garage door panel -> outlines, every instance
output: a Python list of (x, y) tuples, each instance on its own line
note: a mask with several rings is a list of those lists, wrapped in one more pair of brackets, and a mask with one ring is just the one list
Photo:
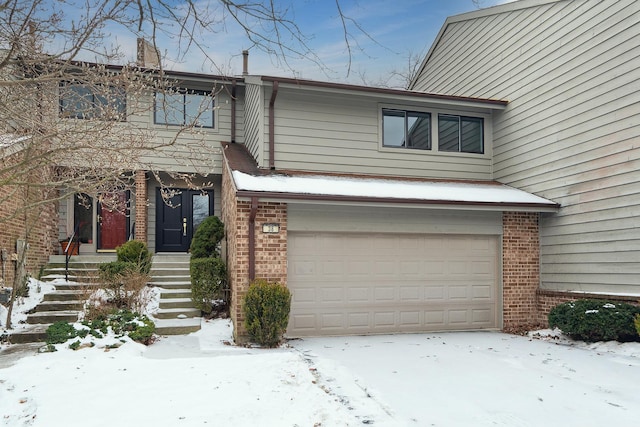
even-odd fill
[(497, 273), (498, 245), (496, 236), (375, 235), (290, 232), (288, 282), (292, 292), (292, 309), (288, 331), (288, 336), (303, 336), (453, 330), (497, 327)]

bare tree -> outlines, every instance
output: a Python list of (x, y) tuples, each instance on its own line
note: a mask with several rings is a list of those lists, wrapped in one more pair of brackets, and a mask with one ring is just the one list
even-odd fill
[[(117, 199), (110, 200), (108, 194), (134, 187), (133, 171), (141, 170), (153, 172), (162, 186), (163, 179), (151, 160), (161, 152), (194, 173), (173, 172), (173, 177), (183, 181), (192, 189), (195, 173), (205, 175), (211, 168), (205, 135), (197, 119), (173, 129), (172, 137), (158, 138), (154, 131), (134, 118), (147, 117), (153, 107), (152, 94), (163, 94), (165, 100), (180, 89), (163, 67), (163, 59), (159, 58), (156, 69), (148, 69), (135, 64), (122, 64), (125, 53), (116, 45), (104, 45), (109, 33), (125, 31), (137, 37), (146, 38), (156, 50), (161, 35), (178, 40), (178, 49), (170, 54), (179, 60), (197, 50), (216, 67), (209, 55), (211, 35), (223, 31), (227, 25), (240, 25), (252, 47), (268, 52), (286, 66), (291, 58), (305, 58), (323, 67), (322, 61), (309, 46), (309, 39), (294, 21), (291, 7), (281, 7), (272, 2), (241, 2), (222, 0), (176, 2), (164, 0), (0, 0), (0, 189), (0, 203), (10, 207), (0, 218), (0, 225), (20, 217), (23, 222), (24, 249), (19, 255), (18, 265), (23, 265), (26, 260), (31, 233), (47, 206), (78, 193), (100, 198), (101, 203), (121, 210)], [(344, 14), (337, 0), (336, 6), (344, 30), (347, 49), (351, 51), (351, 31), (363, 30)], [(18, 274), (14, 279), (14, 293), (24, 279)], [(210, 87), (212, 95), (225, 89), (221, 86)], [(168, 199), (173, 195), (168, 188), (162, 195)], [(91, 62), (79, 61), (91, 57)]]

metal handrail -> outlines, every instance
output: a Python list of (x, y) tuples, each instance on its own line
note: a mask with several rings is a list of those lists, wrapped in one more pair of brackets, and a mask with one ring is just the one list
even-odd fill
[[(69, 269), (69, 260), (71, 256), (69, 249), (79, 231), (80, 224), (77, 224), (75, 227), (73, 232), (68, 242), (64, 251), (65, 253), (65, 281), (67, 281), (68, 283)], [(78, 240), (78, 246), (79, 244), (79, 238)]]

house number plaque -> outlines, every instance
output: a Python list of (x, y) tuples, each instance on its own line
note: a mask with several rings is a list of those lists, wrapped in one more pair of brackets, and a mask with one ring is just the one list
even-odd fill
[(277, 223), (263, 223), (262, 225), (262, 229), (263, 233), (268, 233), (272, 234), (275, 233), (279, 233), (280, 229), (280, 225)]

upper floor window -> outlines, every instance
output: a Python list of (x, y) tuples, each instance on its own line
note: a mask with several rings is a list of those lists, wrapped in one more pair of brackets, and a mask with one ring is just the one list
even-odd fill
[(427, 150), (431, 149), (431, 127), (430, 123), (431, 117), (429, 113), (389, 109), (382, 109), (383, 121), (383, 147), (401, 147)]
[(203, 91), (190, 90), (167, 93), (156, 92), (155, 97), (155, 124), (178, 125), (185, 125), (210, 128), (214, 128), (214, 98), (211, 92)]
[(124, 89), (112, 86), (98, 85), (91, 85), (74, 82), (63, 82), (60, 86), (60, 109), (61, 115), (65, 117), (85, 119), (97, 118), (111, 120), (123, 120), (126, 116), (126, 95)]
[(443, 114), (439, 114), (438, 119), (438, 151), (455, 152), (475, 153), (484, 154), (483, 128), (483, 119), (481, 118), (460, 116)]

